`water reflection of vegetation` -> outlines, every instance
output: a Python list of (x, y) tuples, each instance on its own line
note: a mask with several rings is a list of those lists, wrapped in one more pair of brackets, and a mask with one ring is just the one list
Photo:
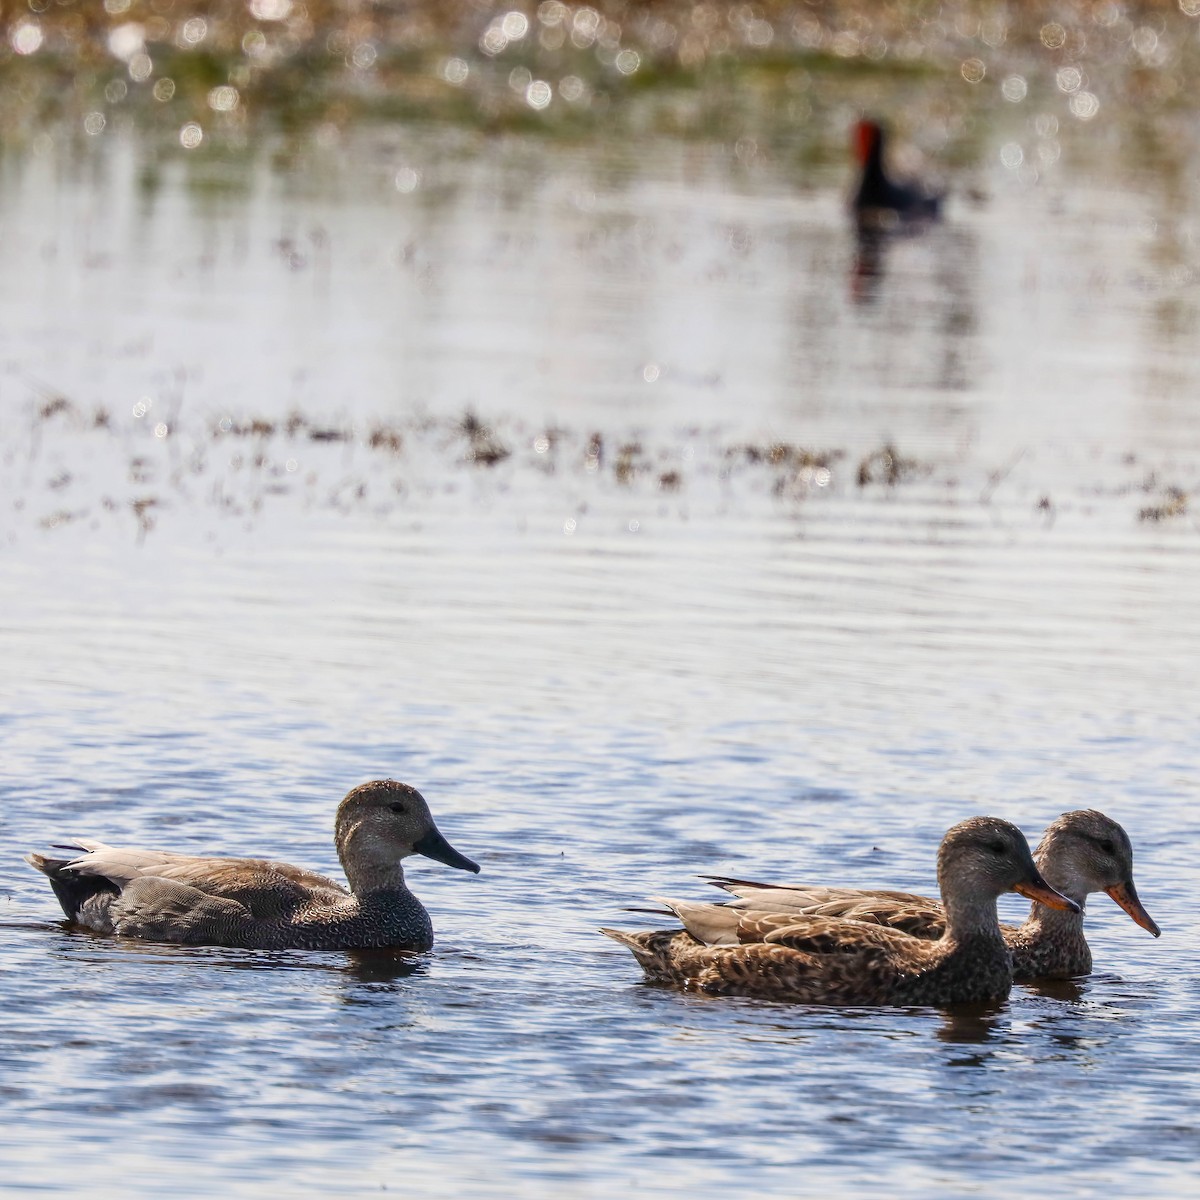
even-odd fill
[[(248, 518), (290, 495), (308, 509), (382, 514), (420, 502), (434, 492), (452, 493), (474, 473), (497, 475), (504, 491), (519, 481), (564, 480), (575, 498), (563, 531), (573, 532), (592, 495), (617, 492), (656, 497), (659, 515), (686, 514), (689, 492), (728, 495), (735, 489), (796, 505), (849, 494), (870, 494), (923, 484), (950, 498), (957, 493), (986, 508), (1024, 453), (987, 475), (989, 483), (976, 493), (958, 478), (961, 465), (908, 457), (890, 442), (863, 454), (778, 440), (731, 440), (719, 429), (689, 429), (651, 444), (639, 433), (531, 425), (521, 420), (486, 421), (471, 408), (459, 417), (437, 418), (426, 415), (353, 424), (314, 420), (297, 411), (285, 417), (223, 417), (209, 424), (186, 424), (170, 413), (153, 423), (145, 406), (119, 421), (105, 408), (88, 412), (56, 393), (45, 397), (35, 406), (29, 444), (31, 464), (47, 455), (53, 464), (33, 495), (13, 497), (15, 511), (36, 514), (39, 527), (47, 532), (108, 515), (124, 522), (132, 512), (139, 538), (151, 533), (172, 503), (196, 504), (192, 484), (209, 477), (208, 503), (225, 515)], [(1133, 454), (1120, 454), (1109, 466), (1124, 478), (1089, 488), (1089, 497), (1163, 498), (1136, 511), (1141, 522), (1172, 522), (1190, 515), (1188, 498), (1199, 486), (1166, 485)], [(89, 473), (56, 464), (79, 460), (79, 439), (90, 439), (87, 461), (94, 467), (108, 456), (111, 468), (99, 490)], [(1029, 520), (1053, 523), (1053, 502), (1043, 494), (1029, 510)], [(57, 454), (62, 438), (68, 443), (66, 456)]]
[(126, 125), (161, 130), (183, 148), (249, 143), (264, 126), (314, 130), (328, 140), (357, 119), (437, 118), (490, 129), (519, 128), (569, 135), (602, 130), (739, 138), (742, 157), (784, 147), (792, 154), (821, 154), (836, 122), (823, 119), (848, 107), (885, 106), (945, 157), (970, 154), (976, 117), (987, 111), (1042, 124), (1027, 167), (1051, 161), (1058, 153), (1050, 128), (1100, 126), (1112, 112), (1136, 111), (1142, 120), (1163, 109), (1189, 106), (1200, 47), (1195, 30), (1200, 0), (1116, 4), (1082, 0), (1050, 18), (995, 0), (951, 0), (934, 8), (918, 0), (881, 4), (786, 0), (728, 6), (690, 0), (596, 0), (591, 4), (435, 0), (403, 5), (306, 0), (32, 0), (8, 16), (0, 62), (0, 129), (9, 144), (56, 126), (86, 138)]

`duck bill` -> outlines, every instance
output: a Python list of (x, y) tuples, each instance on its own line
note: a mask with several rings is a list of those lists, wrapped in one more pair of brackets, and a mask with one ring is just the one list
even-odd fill
[(1083, 910), (1077, 903), (1053, 889), (1035, 872), (1033, 878), (1015, 885), (1013, 890), (1031, 900), (1057, 910), (1079, 913)]
[(413, 845), (415, 852), (452, 867), (476, 873), (480, 872), (480, 866), (454, 849), (441, 833), (435, 827)]
[(1161, 930), (1145, 909), (1138, 897), (1132, 879), (1103, 889), (1133, 920), (1136, 924), (1150, 932), (1156, 938), (1160, 936)]

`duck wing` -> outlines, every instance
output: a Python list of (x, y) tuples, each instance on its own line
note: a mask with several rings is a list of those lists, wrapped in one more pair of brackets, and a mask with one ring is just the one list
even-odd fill
[(923, 959), (929, 943), (894, 928), (835, 917), (808, 916), (792, 913), (743, 914), (737, 930), (739, 942), (744, 945), (762, 945), (786, 947), (817, 959), (846, 956), (864, 958), (876, 963), (882, 959)]
[[(228, 900), (239, 906), (249, 917), (260, 920), (283, 920), (307, 905), (338, 903), (350, 895), (343, 887), (324, 876), (287, 863), (261, 859), (192, 856), (133, 848), (115, 848), (92, 842), (92, 849), (65, 864), (64, 871), (78, 875), (102, 877), (121, 892), (123, 909), (135, 902), (145, 907), (152, 890), (142, 887), (131, 898), (127, 893), (139, 882), (154, 879), (180, 884), (200, 896)], [(168, 890), (172, 907), (182, 902), (181, 895)]]
[(906, 899), (893, 899), (868, 893), (819, 903), (795, 910), (797, 914), (809, 917), (839, 919), (883, 927), (900, 932), (908, 936), (929, 940), (938, 940), (945, 932), (945, 910), (935, 902), (916, 896)]
[(857, 889), (836, 887), (775, 885), (735, 880), (724, 877), (706, 877), (713, 883), (734, 895), (736, 899), (726, 902), (725, 907), (744, 912), (796, 913), (807, 916), (847, 919), (896, 929), (911, 936), (933, 940), (941, 937), (945, 929), (945, 914), (941, 904), (930, 898), (902, 891)]
[(110, 931), (119, 935), (161, 942), (201, 945), (212, 944), (238, 945), (252, 944), (243, 936), (258, 925), (260, 920), (247, 906), (232, 898), (210, 894), (182, 882), (153, 875), (145, 875), (133, 880), (109, 906)]
[(680, 920), (686, 931), (697, 944), (708, 946), (740, 946), (757, 944), (785, 946), (813, 956), (855, 954), (864, 952), (911, 953), (922, 943), (911, 935), (879, 923), (870, 923), (833, 916), (822, 916), (791, 912), (742, 911), (729, 904), (714, 904), (654, 897)]

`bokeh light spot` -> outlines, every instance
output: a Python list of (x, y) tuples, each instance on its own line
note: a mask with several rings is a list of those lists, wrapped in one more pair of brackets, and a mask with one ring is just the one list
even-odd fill
[(506, 38), (510, 41), (521, 40), (527, 34), (529, 27), (528, 19), (524, 13), (515, 10), (506, 13), (500, 21), (500, 28)]
[(541, 80), (533, 80), (527, 87), (525, 91), (526, 102), (536, 110), (544, 109), (551, 103), (553, 93), (551, 86), (548, 82)]
[(206, 38), (208, 31), (207, 21), (201, 17), (193, 17), (185, 21), (180, 30), (179, 37), (181, 44), (187, 47), (198, 45)]
[(1077, 67), (1068, 66), (1059, 69), (1056, 73), (1056, 83), (1060, 91), (1070, 94), (1078, 91), (1083, 83), (1083, 74)]
[(293, 7), (293, 0), (250, 0), (249, 9), (252, 15), (259, 20), (271, 22), (284, 20), (291, 15)]
[(963, 79), (968, 83), (976, 84), (982, 81), (986, 74), (986, 66), (982, 60), (973, 57), (965, 60), (961, 65), (960, 71)]
[(126, 22), (112, 28), (109, 32), (107, 40), (108, 49), (115, 57), (127, 62), (145, 50), (145, 29), (142, 24), (135, 22)]
[(210, 90), (207, 97), (208, 106), (213, 110), (219, 112), (231, 112), (238, 106), (240, 97), (236, 88), (224, 84)]
[(409, 194), (415, 191), (420, 185), (422, 176), (420, 171), (411, 167), (405, 166), (398, 169), (394, 178), (394, 185), (397, 191), (403, 194)]
[(1006, 77), (1001, 86), (1001, 90), (1005, 99), (1014, 103), (1018, 103), (1024, 100), (1028, 91), (1027, 83), (1023, 76), (1016, 74)]
[(584, 100), (587, 92), (587, 86), (582, 79), (574, 75), (568, 75), (559, 81), (558, 87), (559, 93), (564, 99), (571, 103), (578, 103)]
[(201, 144), (204, 135), (201, 125), (196, 122), (188, 122), (181, 128), (179, 137), (180, 143), (185, 149), (195, 149)]
[(632, 75), (638, 70), (641, 60), (637, 51), (630, 49), (624, 49), (618, 53), (615, 59), (615, 66), (620, 73), (626, 75)]
[(492, 24), (484, 33), (480, 39), (479, 45), (482, 52), (493, 57), (503, 52), (508, 44), (508, 39), (499, 24)]
[(445, 60), (441, 68), (441, 75), (444, 80), (454, 86), (461, 86), (467, 81), (469, 74), (469, 64), (461, 58), (453, 57)]
[(1062, 25), (1056, 22), (1044, 24), (1040, 31), (1040, 39), (1044, 46), (1051, 49), (1061, 48), (1066, 42), (1066, 31)]
[(28, 19), (22, 19), (16, 23), (10, 34), (10, 44), (13, 50), (19, 55), (26, 56), (35, 53), (42, 45), (44, 38), (42, 30), (38, 22)]

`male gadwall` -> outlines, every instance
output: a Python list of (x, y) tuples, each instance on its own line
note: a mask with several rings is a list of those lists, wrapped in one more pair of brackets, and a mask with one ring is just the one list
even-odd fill
[(947, 917), (945, 932), (934, 942), (901, 931), (850, 920), (787, 913), (743, 912), (727, 905), (663, 901), (685, 926), (684, 931), (629, 933), (608, 929), (601, 931), (628, 946), (650, 978), (713, 994), (753, 996), (806, 1003), (851, 1005), (872, 1004), (907, 1005), (997, 1001), (1007, 997), (1012, 983), (1012, 957), (999, 928), (995, 901), (1003, 892), (1014, 890), (1055, 908), (1078, 909), (1076, 903), (1052, 890), (1038, 872), (1023, 834), (1012, 824), (992, 817), (975, 817), (949, 829), (939, 848), (937, 873)]
[(356, 787), (341, 801), (335, 819), (335, 844), (350, 890), (319, 874), (285, 863), (262, 859), (210, 857), (111, 847), (96, 841), (77, 840), (59, 847), (84, 852), (66, 860), (31, 853), (25, 860), (48, 876), (67, 918), (94, 931), (161, 942), (220, 945), (259, 949), (329, 949), (392, 948), (423, 951), (433, 946), (433, 927), (427, 911), (406, 885), (400, 860), (416, 852), (450, 866), (477, 873), (480, 867), (454, 849), (437, 829), (424, 798), (411, 786), (392, 780), (376, 780)]
[[(1047, 828), (1033, 856), (1044, 878), (1054, 889), (1077, 903), (1078, 911), (1059, 911), (1035, 901), (1028, 917), (1020, 926), (1000, 926), (1014, 957), (1014, 977), (1018, 982), (1040, 978), (1067, 978), (1090, 974), (1093, 958), (1083, 931), (1085, 900), (1093, 892), (1106, 892), (1136, 923), (1157, 938), (1161, 931), (1140, 902), (1133, 880), (1133, 852), (1127, 833), (1116, 821), (1093, 809), (1064, 813)], [(711, 876), (711, 881), (739, 898), (727, 904), (743, 912), (790, 912), (813, 916), (846, 918), (896, 928), (919, 938), (940, 939), (945, 929), (945, 911), (937, 901), (908, 893), (860, 889), (771, 885)]]

